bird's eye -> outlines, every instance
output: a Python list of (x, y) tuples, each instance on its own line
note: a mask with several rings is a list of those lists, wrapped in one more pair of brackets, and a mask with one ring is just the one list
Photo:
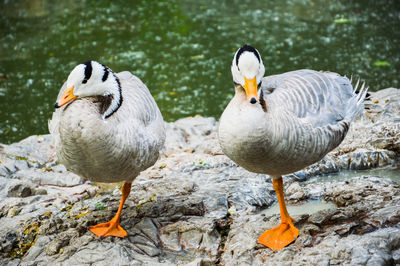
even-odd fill
[(88, 80), (86, 79), (85, 79), (81, 82), (84, 84), (86, 84)]

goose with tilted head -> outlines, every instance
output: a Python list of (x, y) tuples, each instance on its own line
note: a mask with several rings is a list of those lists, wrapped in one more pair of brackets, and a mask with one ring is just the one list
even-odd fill
[(339, 145), (345, 137), (351, 122), (363, 108), (363, 102), (367, 89), (364, 84), (357, 83), (354, 87), (349, 79), (332, 72), (320, 72), (306, 69), (293, 71), (282, 74), (264, 77), (265, 68), (259, 52), (253, 46), (245, 45), (239, 49), (234, 56), (231, 69), (235, 88), (235, 95), (224, 111), (220, 119), (218, 134), (219, 142), (224, 153), (237, 164), (252, 172), (271, 175), (278, 199), (280, 208), (281, 222), (279, 226), (266, 231), (258, 238), (258, 242), (275, 250), (279, 250), (294, 241), (299, 236), (299, 231), (293, 224), (294, 220), (290, 216), (286, 208), (283, 191), (282, 175), (293, 173), (320, 160), (330, 151)]
[(62, 87), (59, 94), (55, 105), (56, 109), (49, 123), (49, 130), (54, 139), (57, 159), (71, 171), (86, 179), (98, 182), (117, 182), (124, 181), (121, 199), (117, 213), (109, 222), (100, 224), (90, 227), (91, 231), (99, 237), (112, 236), (123, 237), (127, 236), (127, 232), (120, 226), (120, 217), (124, 203), (130, 193), (132, 181), (138, 176), (140, 172), (152, 166), (157, 160), (165, 139), (164, 121), (157, 105), (145, 84), (138, 78), (127, 71), (115, 73), (109, 68), (95, 61), (88, 61), (75, 67)]

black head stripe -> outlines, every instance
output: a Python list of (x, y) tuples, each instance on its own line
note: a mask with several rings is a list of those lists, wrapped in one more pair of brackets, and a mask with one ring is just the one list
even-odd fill
[(85, 66), (84, 76), (84, 80), (89, 80), (92, 74), (93, 69), (92, 65), (92, 61), (88, 61), (82, 64), (86, 65)]
[(119, 91), (121, 91), (121, 86), (119, 78), (117, 77), (115, 73), (113, 73), (114, 78), (115, 76), (116, 83), (117, 81)]
[(109, 70), (105, 65), (101, 65), (103, 66), (103, 70), (104, 72), (102, 77), (102, 81), (105, 82), (107, 79), (109, 74)]
[(236, 65), (238, 65), (239, 58), (243, 52), (247, 51), (250, 52), (254, 53), (259, 62), (260, 62), (260, 56), (257, 50), (253, 47), (248, 45), (245, 45), (239, 49), (236, 55)]

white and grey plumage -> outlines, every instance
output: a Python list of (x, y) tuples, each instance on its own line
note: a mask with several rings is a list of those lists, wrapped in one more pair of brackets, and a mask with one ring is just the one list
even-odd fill
[[(235, 80), (236, 94), (224, 111), (220, 119), (219, 132), (219, 140), (224, 153), (234, 161), (249, 171), (268, 174), (273, 176), (287, 174), (301, 169), (319, 160), (327, 153), (339, 145), (346, 135), (351, 121), (362, 108), (365, 90), (362, 86), (361, 93), (356, 94), (351, 82), (347, 78), (331, 72), (320, 72), (304, 69), (266, 77), (259, 78), (258, 101), (252, 105), (247, 98), (244, 85), (239, 78)], [(258, 61), (253, 52), (248, 51), (241, 54), (239, 61), (239, 68), (242, 72), (246, 71), (246, 63), (258, 66), (256, 75), (263, 77), (264, 71), (262, 60)], [(232, 66), (232, 73), (238, 73), (237, 57), (235, 56)]]
[[(278, 190), (282, 190), (276, 180), (281, 180), (281, 175), (292, 173), (318, 161), (342, 142), (349, 128), (350, 123), (363, 107), (363, 101), (367, 90), (364, 85), (360, 89), (360, 93), (356, 93), (358, 86), (353, 87), (349, 79), (333, 72), (320, 72), (304, 69), (271, 76), (263, 77), (265, 69), (260, 54), (255, 48), (245, 45), (237, 51), (234, 57), (231, 68), (236, 91), (235, 95), (224, 111), (220, 119), (218, 132), (220, 145), (224, 153), (235, 162), (249, 171), (271, 175), (274, 179), (274, 186)], [(274, 235), (283, 228), (268, 236), (268, 240), (259, 242), (278, 250), (296, 237), (296, 230), (292, 228), (294, 238), (288, 238), (280, 244), (269, 244), (279, 242)], [(292, 220), (287, 213), (283, 203), (281, 211), (283, 216), (282, 221), (288, 227)]]
[(112, 182), (125, 181), (122, 205), (129, 193), (131, 183), (140, 172), (153, 165), (158, 158), (165, 139), (165, 131), (163, 118), (150, 92), (140, 79), (128, 72), (114, 73), (107, 67), (95, 61), (89, 61), (75, 67), (62, 87), (57, 99), (56, 109), (49, 124), (49, 129), (55, 141), (55, 147), (58, 161), (65, 165), (71, 171), (87, 179), (99, 182)]
[[(76, 67), (60, 90), (59, 98), (66, 88), (74, 87), (75, 95), (79, 95), (77, 99), (55, 111), (49, 125), (49, 129), (55, 140), (57, 159), (72, 171), (83, 177), (94, 181), (105, 182), (131, 181), (142, 171), (153, 165), (157, 160), (165, 139), (165, 132), (163, 118), (154, 100), (146, 86), (138, 78), (127, 71), (116, 74), (94, 60)], [(91, 65), (92, 73), (86, 84), (81, 84), (85, 77), (85, 71), (87, 65)], [(102, 81), (104, 74), (108, 72), (106, 81)], [(100, 92), (91, 92), (98, 89)]]

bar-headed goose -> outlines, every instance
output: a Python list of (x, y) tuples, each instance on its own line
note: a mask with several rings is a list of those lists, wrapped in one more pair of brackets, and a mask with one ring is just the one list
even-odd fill
[(55, 147), (58, 161), (65, 165), (68, 169), (84, 178), (98, 182), (112, 182), (125, 181), (122, 190), (122, 198), (116, 215), (111, 221), (91, 227), (91, 231), (98, 236), (102, 237), (110, 235), (121, 237), (127, 236), (126, 232), (119, 224), (120, 217), (123, 205), (130, 192), (132, 182), (140, 172), (153, 165), (157, 160), (165, 139), (165, 132), (163, 119), (157, 105), (146, 86), (140, 79), (128, 72), (115, 73), (107, 67), (95, 61), (88, 61), (75, 67), (62, 87), (59, 94), (55, 105), (56, 109), (49, 124), (49, 129), (55, 141)]
[(304, 69), (271, 76), (263, 77), (265, 70), (260, 54), (255, 48), (245, 45), (236, 51), (231, 68), (236, 91), (235, 95), (221, 115), (218, 133), (220, 144), (224, 153), (237, 164), (252, 172), (270, 175), (273, 179), (273, 185), (278, 197), (281, 215), (281, 224), (275, 228), (266, 231), (258, 238), (258, 242), (273, 249), (278, 250), (295, 240), (299, 233), (286, 209), (283, 193), (282, 175), (292, 173), (320, 160), (325, 155), (340, 144), (348, 131), (350, 123), (356, 115), (362, 108), (367, 88), (363, 85), (357, 95), (356, 91), (358, 84), (353, 87), (350, 80), (333, 72), (320, 72)]

